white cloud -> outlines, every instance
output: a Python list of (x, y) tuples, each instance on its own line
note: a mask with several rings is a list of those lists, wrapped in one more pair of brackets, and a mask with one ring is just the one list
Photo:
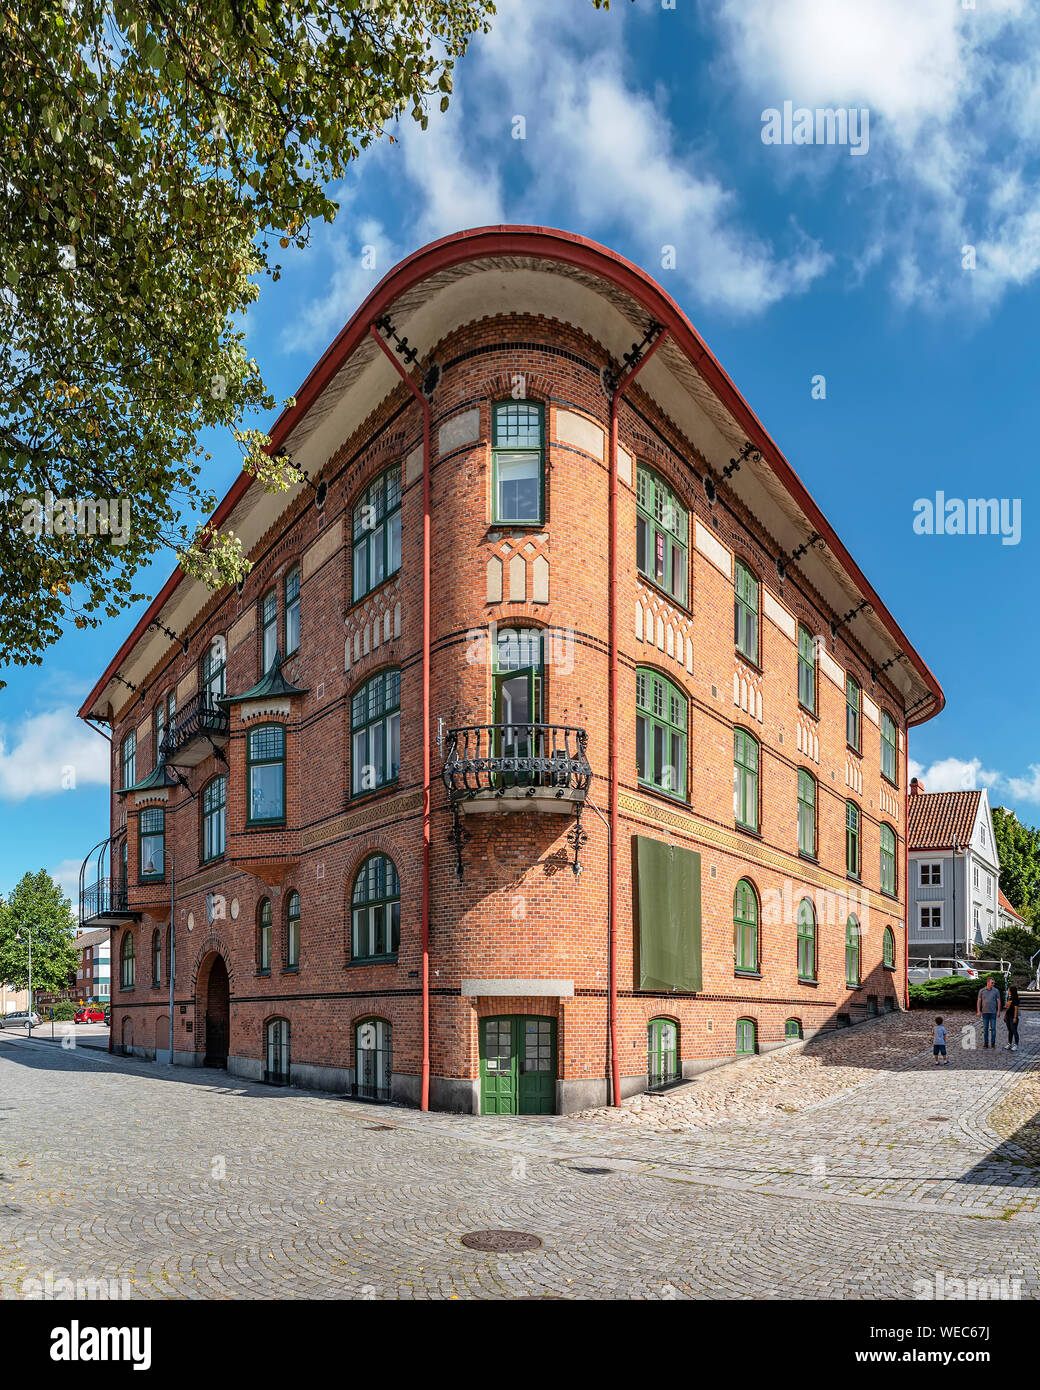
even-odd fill
[(981, 759), (976, 757), (965, 760), (954, 757), (948, 757), (937, 761), (926, 767), (912, 759), (909, 760), (909, 775), (920, 780), (926, 792), (943, 792), (969, 790), (984, 788), (995, 795), (1016, 802), (1040, 803), (1040, 764), (1030, 764), (1024, 775), (1009, 775), (997, 770), (984, 768)]
[(75, 859), (64, 859), (57, 865), (49, 870), (51, 876), (74, 903), (78, 903), (80, 874), (82, 861)]
[(109, 784), (110, 750), (106, 740), (77, 719), (73, 708), (61, 708), (26, 717), (9, 731), (8, 726), (0, 726), (0, 800), (18, 802), (34, 796), (47, 795), (89, 784)]

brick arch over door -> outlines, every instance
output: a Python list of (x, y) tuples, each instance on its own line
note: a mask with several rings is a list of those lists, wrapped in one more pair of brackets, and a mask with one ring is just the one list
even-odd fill
[(197, 948), (192, 968), (191, 983), (191, 993), (193, 997), (197, 995), (198, 980), (201, 967), (203, 962), (211, 953), (216, 952), (222, 959), (227, 971), (230, 991), (234, 993), (235, 978), (230, 956), (226, 943), (218, 936), (209, 936), (202, 941)]

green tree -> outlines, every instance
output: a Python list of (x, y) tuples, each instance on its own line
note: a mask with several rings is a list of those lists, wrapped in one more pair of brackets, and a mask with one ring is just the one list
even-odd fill
[[(357, 155), (409, 115), (425, 127), (431, 102), (447, 109), (455, 65), (474, 33), (488, 31), (491, 0), (79, 0), (0, 0), (0, 593), (0, 647), (15, 664), (38, 664), (67, 621), (93, 627), (138, 599), (133, 576), (164, 545), (174, 546), (183, 569), (215, 587), (234, 582), (249, 568), (235, 535), (183, 524), (185, 513), (210, 514), (217, 501), (200, 484), (203, 430), (219, 427), (234, 434), (246, 468), (272, 490), (300, 481), (291, 461), (268, 454), (269, 438), (248, 426), (251, 418), (276, 406), (245, 346), (241, 322), (264, 276), (279, 277), (274, 248), (303, 247), (315, 218), (331, 223), (339, 206), (327, 192)], [(58, 507), (48, 528), (46, 494), (57, 500), (117, 499), (129, 509), (129, 533), (117, 508), (115, 530), (93, 536), (81, 534), (90, 517)]]
[(29, 944), (31, 939), (33, 991), (56, 991), (66, 989), (77, 968), (77, 954), (74, 943), (75, 922), (69, 899), (46, 870), (25, 873), (7, 900), (0, 904), (0, 978), (20, 990), (29, 986)]
[(1040, 904), (1040, 830), (1022, 825), (1014, 816), (997, 807), (993, 809), (994, 834), (1001, 866), (999, 880), (1001, 889), (1011, 904), (1030, 924), (1036, 920)]

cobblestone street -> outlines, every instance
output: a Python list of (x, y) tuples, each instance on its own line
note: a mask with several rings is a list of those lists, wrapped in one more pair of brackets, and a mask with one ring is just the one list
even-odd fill
[[(587, 1117), (500, 1119), (418, 1112), (239, 1082), (221, 1072), (175, 1071), (56, 1042), (0, 1034), (0, 1109), (3, 1194), (0, 1284), (5, 1298), (20, 1298), (25, 1279), (126, 1280), (132, 1296), (147, 1298), (676, 1298), (745, 1297), (912, 1298), (938, 1279), (1016, 1280), (1023, 1299), (1040, 1294), (1040, 1213), (1029, 1100), (1040, 1039), (1040, 1016), (1026, 1015), (1018, 1054), (952, 1047), (950, 1068), (937, 1070), (925, 1052), (799, 1110), (721, 1117), (713, 1126), (663, 1130)], [(542, 1240), (538, 1249), (510, 1254), (482, 1253), (461, 1243), (468, 1232), (501, 1228), (531, 1233)]]

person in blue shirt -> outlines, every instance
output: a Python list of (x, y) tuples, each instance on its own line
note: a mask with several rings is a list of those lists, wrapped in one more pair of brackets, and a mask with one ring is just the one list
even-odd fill
[(949, 1064), (949, 1060), (947, 1055), (946, 1032), (942, 1016), (936, 1016), (933, 1040), (933, 1054), (936, 1065)]
[(992, 976), (988, 976), (985, 988), (979, 989), (977, 997), (977, 1016), (981, 1016), (984, 1027), (984, 1048), (996, 1048), (996, 1034), (997, 1020), (1001, 1005), (1001, 993)]

